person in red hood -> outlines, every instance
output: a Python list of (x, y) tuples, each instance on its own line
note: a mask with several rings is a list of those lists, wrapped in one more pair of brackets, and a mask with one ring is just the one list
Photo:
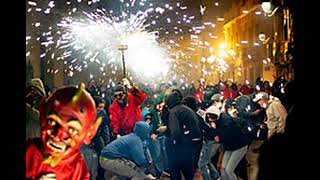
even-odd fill
[[(139, 107), (146, 97), (146, 94), (136, 87), (130, 85), (129, 80), (125, 78), (121, 80), (123, 85), (119, 85), (115, 90), (114, 99), (111, 105), (109, 106), (110, 124), (112, 128), (113, 135), (118, 138), (123, 135), (130, 134), (133, 130), (134, 124), (138, 121), (142, 119), (141, 111)], [(126, 93), (126, 89), (130, 90)]]
[(80, 145), (83, 143), (89, 144), (92, 138), (95, 134), (98, 127), (101, 122), (101, 118), (96, 118), (96, 107), (94, 101), (88, 92), (86, 91), (83, 83), (81, 83), (78, 88), (71, 86), (65, 87), (58, 89), (50, 96), (42, 101), (40, 107), (40, 117), (41, 137), (30, 139), (27, 141), (26, 156), (26, 179), (57, 179), (80, 180), (89, 180), (89, 172), (85, 162), (79, 150)]

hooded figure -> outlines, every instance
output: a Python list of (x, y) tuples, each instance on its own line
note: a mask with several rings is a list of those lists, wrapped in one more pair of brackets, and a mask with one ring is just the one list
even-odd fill
[(182, 171), (185, 178), (188, 179), (193, 179), (194, 159), (194, 155), (197, 151), (197, 147), (201, 144), (201, 132), (199, 126), (199, 122), (198, 118), (196, 114), (193, 110), (186, 106), (181, 103), (182, 98), (179, 93), (173, 92), (167, 96), (165, 102), (170, 110), (169, 117), (169, 127), (173, 140), (173, 155), (172, 164), (173, 166), (171, 176), (172, 179), (180, 179), (181, 177), (180, 171)]
[(145, 155), (143, 147), (143, 141), (148, 139), (151, 131), (150, 126), (146, 122), (140, 121), (135, 124), (133, 132), (127, 135), (121, 137), (113, 141), (104, 148), (101, 153), (100, 162), (101, 166), (108, 171), (112, 171), (119, 175), (124, 176), (131, 178), (134, 177), (138, 177), (147, 178), (147, 175), (144, 173), (149, 165), (149, 163)]
[(26, 91), (26, 102), (27, 100), (26, 107), (26, 139), (37, 137), (41, 136), (40, 135), (39, 114), (39, 108), (40, 102), (46, 95), (44, 87), (42, 82), (40, 78), (36, 78), (32, 79), (27, 82)]

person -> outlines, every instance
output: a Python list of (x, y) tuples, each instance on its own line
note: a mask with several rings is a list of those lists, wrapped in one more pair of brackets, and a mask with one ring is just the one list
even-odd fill
[(216, 155), (220, 147), (219, 138), (218, 134), (216, 130), (217, 126), (217, 121), (220, 115), (220, 109), (213, 105), (206, 110), (205, 115), (205, 120), (201, 120), (206, 124), (201, 127), (206, 126), (206, 128), (202, 128), (204, 136), (204, 140), (200, 155), (200, 158), (198, 163), (201, 171), (202, 176), (204, 180), (216, 179), (220, 179), (220, 175), (211, 161), (211, 158)]
[(263, 122), (264, 117), (263, 114), (263, 110), (259, 109), (253, 109), (250, 97), (246, 95), (241, 95), (235, 99), (238, 113), (237, 114), (238, 117), (243, 118), (242, 126), (243, 130), (248, 136), (250, 139), (250, 143), (246, 155), (243, 160), (244, 163), (239, 163), (238, 169), (240, 170), (241, 174), (247, 176), (247, 180), (256, 180), (258, 173), (259, 168), (258, 164), (259, 150), (260, 147), (263, 143), (263, 138), (260, 137), (263, 135), (263, 130), (261, 126), (265, 127), (266, 126)]
[(96, 118), (96, 109), (94, 101), (90, 94), (86, 91), (83, 82), (77, 87), (69, 86), (58, 89), (50, 96), (41, 103), (40, 108), (40, 116), (41, 138), (35, 138), (28, 140), (26, 148), (26, 179), (42, 179), (51, 178), (77, 180), (89, 180), (89, 172), (85, 162), (79, 150), (79, 146), (83, 143), (89, 144), (95, 134), (98, 127), (101, 122), (101, 118)]
[(103, 148), (101, 152), (100, 161), (101, 166), (107, 171), (115, 172), (118, 176), (122, 176), (130, 178), (155, 179), (148, 171), (149, 163), (145, 154), (143, 146), (143, 141), (150, 137), (149, 136), (151, 130), (150, 126), (146, 122), (140, 121), (135, 123), (133, 132), (127, 135), (121, 137), (113, 141)]
[[(205, 133), (201, 131), (204, 131), (208, 130), (209, 126), (206, 125), (203, 121), (203, 117), (202, 117), (204, 113), (202, 110), (197, 108), (197, 102), (195, 97), (193, 96), (187, 96), (183, 98), (182, 103), (191, 109), (195, 112), (198, 118), (199, 122), (199, 128), (200, 128), (202, 135), (203, 133)], [(194, 148), (196, 149), (196, 150), (193, 156), (194, 160), (194, 170), (198, 170), (199, 167), (198, 164), (199, 159), (202, 147), (202, 143), (197, 144), (200, 146)], [(201, 138), (201, 140), (203, 140), (203, 134)]]
[(276, 133), (284, 133), (285, 124), (286, 122), (285, 121), (287, 116), (287, 112), (285, 108), (281, 103), (279, 99), (275, 97), (270, 98), (268, 94), (264, 92), (257, 93), (253, 101), (259, 103), (261, 107), (265, 108), (266, 110), (267, 121), (266, 122), (268, 129), (268, 138), (269, 138)]
[(150, 136), (151, 137), (146, 140), (145, 141), (146, 147), (147, 149), (150, 153), (152, 161), (155, 167), (155, 169), (156, 177), (160, 177), (164, 171), (163, 166), (161, 163), (161, 154), (160, 143), (157, 138), (158, 136), (158, 132), (157, 130), (159, 126), (157, 122), (159, 122), (154, 120), (156, 115), (154, 111), (153, 113), (150, 109), (151, 108), (145, 108), (143, 112), (142, 110), (142, 115), (143, 119), (142, 120), (150, 125), (152, 132), (151, 130)]
[(44, 88), (44, 86), (40, 78), (33, 78), (35, 79), (31, 79), (27, 82), (26, 89), (26, 135), (26, 139), (38, 137), (40, 136), (39, 113), (39, 106), (42, 99), (46, 97), (46, 92)]
[(237, 115), (236, 102), (230, 98), (226, 100), (225, 107), (226, 111), (221, 114), (220, 122), (221, 130), (218, 131), (219, 137), (224, 149), (223, 159), (222, 160), (221, 175), (222, 179), (229, 180), (237, 180), (237, 176), (235, 175), (234, 171), (237, 166), (246, 153), (248, 145), (250, 141), (249, 137), (242, 131), (240, 123), (240, 119)]
[(99, 96), (100, 94), (100, 90), (96, 84), (95, 80), (93, 79), (91, 79), (88, 83), (88, 85), (86, 89), (91, 95), (93, 97)]
[(195, 112), (186, 106), (181, 103), (182, 99), (182, 95), (176, 92), (172, 92), (166, 97), (165, 102), (169, 109), (169, 122), (168, 127), (172, 136), (173, 143), (172, 162), (172, 170), (170, 178), (176, 180), (181, 179), (181, 170), (186, 180), (192, 180), (194, 175), (193, 166), (193, 155), (196, 151), (196, 147), (198, 147), (201, 142), (201, 132), (199, 126), (199, 121), (197, 117)]
[[(105, 103), (104, 99), (98, 96), (97, 95), (94, 99), (97, 106), (97, 117), (102, 117), (102, 121), (98, 128), (96, 135), (93, 138), (90, 144), (89, 145), (90, 150), (86, 150), (92, 153), (86, 154), (86, 156), (91, 155), (92, 160), (85, 161), (89, 163), (89, 168), (91, 172), (92, 175), (93, 173), (92, 179), (104, 179), (104, 170), (99, 163), (99, 159), (101, 150), (110, 142), (109, 123), (109, 119), (107, 114), (104, 108), (105, 104)], [(87, 145), (82, 145), (85, 146)]]
[[(115, 98), (112, 103), (109, 107), (110, 125), (111, 125), (113, 134), (118, 138), (123, 135), (131, 133), (133, 129), (134, 124), (138, 121), (142, 119), (141, 112), (139, 105), (143, 102), (146, 97), (146, 94), (142, 92), (139, 88), (130, 85), (129, 79), (124, 78), (122, 81), (123, 85), (119, 85), (115, 90), (114, 96)], [(130, 90), (126, 93), (126, 89)]]

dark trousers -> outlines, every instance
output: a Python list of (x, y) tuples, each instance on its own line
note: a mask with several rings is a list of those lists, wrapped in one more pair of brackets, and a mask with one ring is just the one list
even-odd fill
[(199, 142), (201, 145), (201, 141), (196, 141), (198, 142), (188, 142), (180, 144), (177, 144), (173, 145), (173, 150), (172, 167), (171, 180), (181, 180), (181, 171), (186, 180), (193, 180), (194, 174), (194, 168), (195, 154), (198, 149), (199, 145)]

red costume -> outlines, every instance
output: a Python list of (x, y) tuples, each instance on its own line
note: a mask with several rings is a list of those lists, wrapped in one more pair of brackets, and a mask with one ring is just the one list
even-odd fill
[(138, 87), (131, 86), (130, 90), (129, 88), (129, 92), (126, 96), (127, 98), (127, 104), (122, 109), (116, 100), (113, 101), (108, 110), (109, 110), (110, 118), (110, 124), (113, 129), (113, 133), (117, 135), (117, 134), (121, 133), (119, 131), (120, 127), (123, 134), (128, 134), (132, 132), (133, 130), (134, 124), (138, 121), (142, 119), (141, 111), (139, 107), (139, 105), (143, 102), (147, 95), (137, 88)]
[(85, 162), (82, 156), (78, 150), (72, 156), (65, 158), (67, 159), (62, 159), (60, 163), (53, 167), (49, 164), (44, 162), (43, 154), (41, 149), (43, 148), (41, 142), (41, 138), (35, 139), (31, 140), (27, 143), (26, 160), (26, 177), (31, 177), (32, 179), (36, 179), (43, 173), (48, 172), (52, 172), (56, 174), (57, 179), (67, 180), (89, 180), (89, 172)]
[(101, 118), (96, 119), (96, 109), (94, 101), (88, 92), (85, 91), (83, 83), (78, 88), (72, 87), (67, 87), (56, 90), (54, 93), (41, 103), (40, 112), (41, 138), (28, 139), (26, 153), (26, 179), (38, 179), (45, 176), (50, 177), (54, 176), (57, 180), (85, 180), (89, 179), (89, 172), (85, 162), (79, 150), (80, 145), (83, 143), (89, 144), (97, 129), (101, 121)]

